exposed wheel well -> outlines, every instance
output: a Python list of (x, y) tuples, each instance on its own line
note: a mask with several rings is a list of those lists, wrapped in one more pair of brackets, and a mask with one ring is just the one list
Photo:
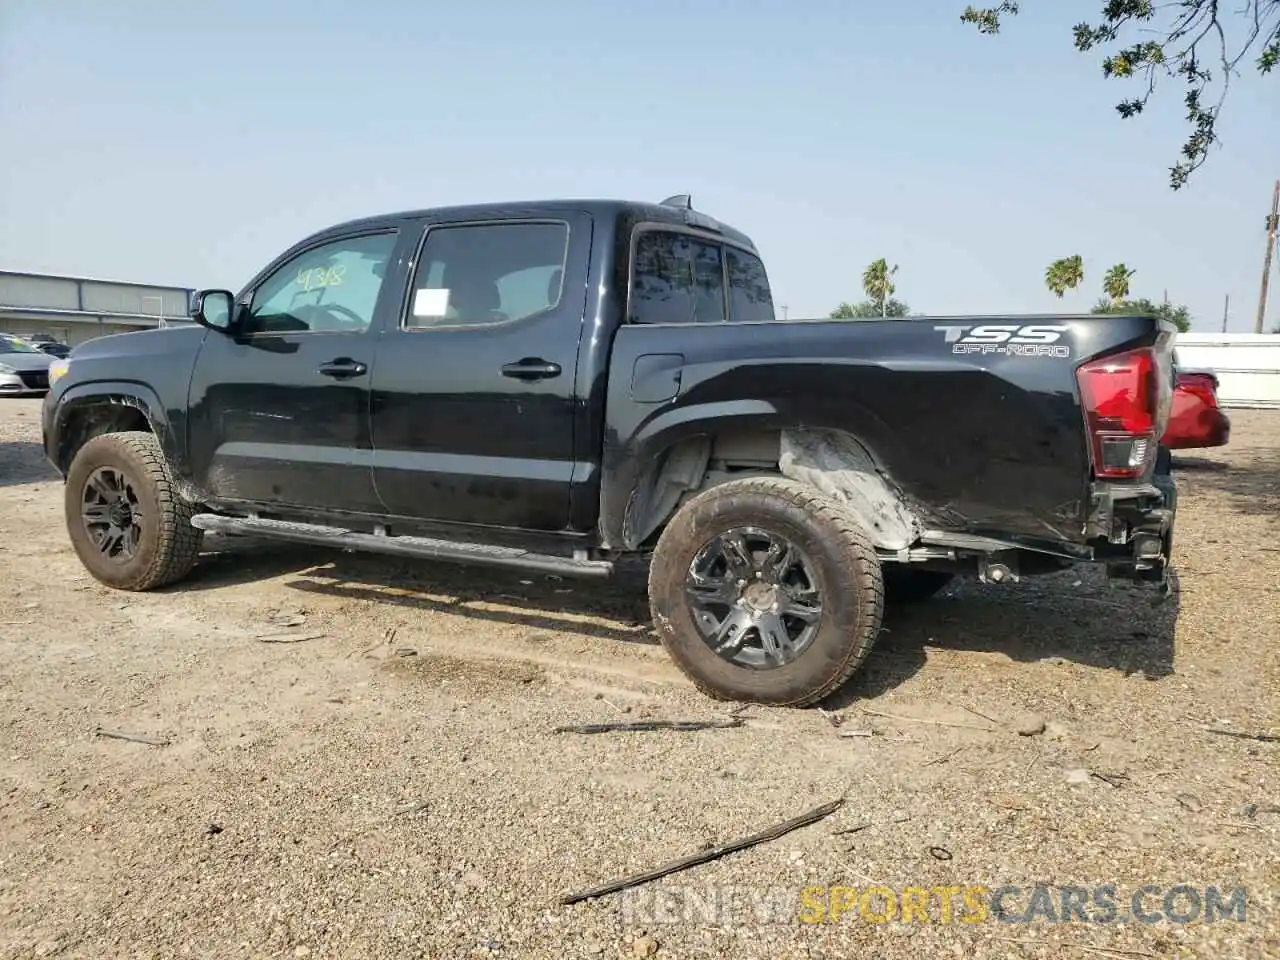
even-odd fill
[(58, 466), (65, 474), (79, 449), (90, 439), (103, 434), (133, 431), (155, 432), (147, 415), (135, 399), (124, 397), (105, 397), (74, 407), (68, 412), (61, 434), (58, 455)]
[(807, 483), (846, 505), (861, 519), (876, 547), (900, 551), (915, 539), (920, 525), (864, 444), (847, 433), (823, 430), (728, 429), (717, 433), (697, 436), (677, 443), (659, 455), (638, 484), (629, 505), (626, 527), (629, 544), (642, 547), (654, 543), (668, 519), (686, 500), (717, 484), (750, 476), (785, 476)]

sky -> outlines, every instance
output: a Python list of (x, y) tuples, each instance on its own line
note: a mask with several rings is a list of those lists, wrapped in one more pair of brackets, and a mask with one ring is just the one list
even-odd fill
[[(845, 0), (465, 0), (361, 0), (229, 0), (199, 4), (157, 0), (0, 0), (0, 267), (235, 290), (280, 250), (333, 222), (384, 212), (492, 200), (604, 197), (647, 201), (690, 192), (696, 207), (752, 235), (766, 262), (777, 302), (792, 318), (824, 315), (842, 301), (860, 299), (862, 269), (879, 256), (899, 265), (897, 295), (919, 314), (1084, 312), (1100, 295), (1104, 270), (1119, 260), (1133, 269), (1132, 294), (1187, 304), (1197, 330), (1218, 330), (1229, 295), (1231, 331), (1253, 330), (1271, 194), (1280, 170), (1280, 81), (1246, 69), (1234, 83), (1219, 132), (1224, 147), (1177, 193), (1167, 183), (1185, 134), (1180, 90), (1171, 84), (1139, 120), (1119, 120), (1113, 105), (1132, 91), (1122, 82), (1103, 80), (1097, 59), (1073, 50), (1070, 27), (1096, 13), (1101, 0), (1029, 0), (998, 37), (984, 37), (958, 19), (964, 0), (862, 3)], [(1045, 265), (1073, 253), (1085, 258), (1084, 287), (1059, 301), (1043, 285)], [(1267, 329), (1280, 323), (1280, 264), (1274, 266)]]

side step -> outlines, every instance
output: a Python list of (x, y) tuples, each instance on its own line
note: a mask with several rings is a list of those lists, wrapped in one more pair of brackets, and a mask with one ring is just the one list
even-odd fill
[(580, 577), (607, 577), (613, 573), (613, 563), (609, 561), (580, 559), (535, 553), (517, 548), (467, 543), (413, 536), (394, 536), (365, 533), (338, 527), (268, 519), (231, 517), (217, 514), (205, 513), (192, 516), (191, 525), (198, 529), (216, 533), (260, 536), (273, 539), (360, 551), (438, 560), (455, 561)]

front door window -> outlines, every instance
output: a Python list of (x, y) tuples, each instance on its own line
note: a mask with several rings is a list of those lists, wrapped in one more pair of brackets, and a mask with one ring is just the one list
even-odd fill
[(274, 271), (255, 291), (251, 306), (241, 328), (242, 334), (323, 333), (363, 333), (371, 325), (378, 297), (396, 241), (394, 232), (338, 240), (311, 248), (288, 261)]

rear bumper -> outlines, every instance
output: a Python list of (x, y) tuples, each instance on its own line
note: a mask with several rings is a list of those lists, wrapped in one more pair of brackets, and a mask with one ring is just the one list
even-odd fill
[(1165, 584), (1171, 560), (1177, 505), (1177, 486), (1169, 470), (1170, 456), (1162, 447), (1156, 473), (1148, 483), (1130, 485), (1094, 483), (1087, 534), (1096, 559), (1106, 563), (1108, 577)]

